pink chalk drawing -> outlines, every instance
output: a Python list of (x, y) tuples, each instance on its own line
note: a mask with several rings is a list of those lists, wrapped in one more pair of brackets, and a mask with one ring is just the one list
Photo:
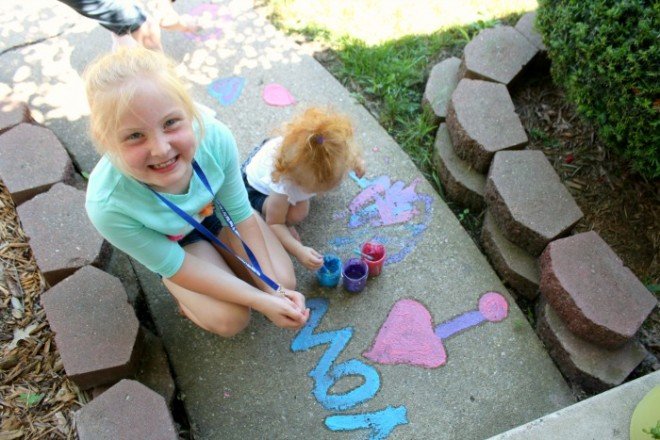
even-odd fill
[(508, 316), (508, 304), (504, 296), (497, 292), (487, 292), (480, 297), (477, 310), (468, 311), (442, 323), (433, 328), (431, 314), (423, 304), (411, 299), (400, 300), (395, 303), (368, 351), (364, 352), (363, 356), (377, 363), (389, 365), (404, 364), (426, 368), (436, 368), (446, 364), (447, 356), (442, 340), (446, 339), (485, 322), (500, 322)]
[(229, 14), (221, 14), (220, 5), (216, 4), (203, 3), (190, 10), (188, 14), (197, 18), (197, 20), (205, 24), (210, 22), (217, 25), (215, 26), (201, 26), (201, 30), (195, 33), (185, 33), (185, 36), (190, 39), (197, 42), (202, 42), (210, 40), (221, 39), (224, 34), (222, 28), (216, 24), (224, 24), (232, 21), (232, 16)]
[(279, 84), (275, 83), (271, 83), (266, 85), (263, 91), (263, 98), (266, 103), (272, 106), (276, 106), (283, 107), (292, 105), (296, 103), (296, 99), (292, 95), (285, 87)]
[[(334, 237), (329, 243), (336, 253), (350, 253), (354, 247), (371, 240), (381, 243), (387, 247), (388, 255), (384, 264), (388, 265), (402, 261), (417, 245), (430, 223), (432, 214), (432, 196), (417, 192), (417, 185), (422, 181), (419, 177), (407, 185), (401, 181), (392, 182), (389, 176), (379, 176), (373, 179), (359, 178), (353, 173), (349, 173), (351, 179), (363, 189), (349, 204), (346, 214), (349, 232), (347, 236)], [(334, 221), (340, 219), (333, 216)]]

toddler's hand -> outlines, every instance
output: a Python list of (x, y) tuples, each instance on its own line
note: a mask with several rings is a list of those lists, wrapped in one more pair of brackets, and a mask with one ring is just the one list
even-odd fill
[(323, 256), (311, 247), (303, 246), (299, 251), (296, 256), (299, 261), (302, 265), (308, 269), (312, 270), (316, 270), (320, 268), (323, 264)]
[(358, 178), (362, 178), (364, 175), (366, 171), (365, 163), (363, 159), (358, 159), (358, 161), (354, 168), (355, 173)]

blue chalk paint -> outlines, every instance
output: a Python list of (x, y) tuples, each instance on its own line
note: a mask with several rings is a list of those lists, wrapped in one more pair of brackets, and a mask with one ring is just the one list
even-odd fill
[[(307, 301), (306, 305), (310, 308), (310, 316), (306, 324), (293, 339), (291, 345), (291, 350), (295, 352), (304, 351), (319, 345), (325, 344), (329, 346), (319, 360), (317, 365), (308, 374), (314, 381), (313, 395), (325, 409), (343, 411), (354, 407), (374, 397), (380, 387), (380, 376), (374, 368), (357, 359), (352, 359), (337, 365), (332, 366), (350, 340), (353, 334), (353, 329), (349, 327), (334, 331), (313, 333), (328, 309), (328, 303), (326, 299), (314, 298)], [(362, 376), (363, 382), (358, 386), (343, 394), (330, 394), (329, 390), (342, 378), (350, 375)]]
[(324, 287), (333, 287), (337, 286), (341, 277), (341, 260), (336, 255), (330, 254), (326, 254), (323, 259), (323, 265), (316, 273), (317, 279), (320, 285)]
[(333, 431), (349, 431), (361, 429), (371, 429), (369, 440), (381, 440), (386, 439), (397, 426), (408, 423), (406, 407), (395, 407), (389, 406), (386, 408), (376, 412), (368, 413), (341, 415), (334, 415), (326, 418), (325, 423), (328, 428)]
[(233, 77), (222, 78), (214, 81), (208, 86), (208, 93), (219, 102), (222, 106), (229, 106), (237, 101), (241, 94), (245, 84), (245, 79), (240, 77), (233, 76)]

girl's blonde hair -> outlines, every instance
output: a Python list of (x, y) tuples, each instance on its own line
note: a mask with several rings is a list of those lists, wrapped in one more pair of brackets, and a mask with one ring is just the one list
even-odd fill
[(357, 165), (361, 157), (361, 151), (353, 141), (354, 129), (351, 120), (346, 116), (329, 109), (312, 107), (300, 114), (282, 128), (283, 142), (275, 158), (272, 176), (273, 181), (279, 181), (282, 176), (291, 175), (297, 170), (304, 169), (310, 171), (316, 182), (310, 182), (315, 188), (323, 188), (328, 189), (337, 185), (346, 172)]
[(118, 129), (120, 119), (128, 110), (138, 85), (135, 79), (146, 77), (160, 84), (170, 96), (181, 104), (188, 117), (197, 121), (201, 131), (203, 127), (201, 118), (183, 83), (175, 72), (175, 63), (162, 53), (138, 46), (128, 48), (122, 47), (117, 51), (100, 57), (87, 67), (83, 74), (90, 111), (90, 131), (98, 152), (102, 154), (108, 153), (113, 157), (113, 147), (116, 143), (115, 134)]

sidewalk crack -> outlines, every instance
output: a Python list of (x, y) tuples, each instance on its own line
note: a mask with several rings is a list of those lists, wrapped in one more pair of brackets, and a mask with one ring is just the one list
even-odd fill
[(9, 47), (1, 51), (0, 52), (0, 56), (1, 56), (8, 52), (18, 50), (23, 48), (29, 46), (41, 43), (50, 39), (58, 37), (64, 34), (65, 31), (73, 27), (73, 25), (69, 25), (66, 29), (56, 34), (48, 36), (31, 41), (29, 41)]

